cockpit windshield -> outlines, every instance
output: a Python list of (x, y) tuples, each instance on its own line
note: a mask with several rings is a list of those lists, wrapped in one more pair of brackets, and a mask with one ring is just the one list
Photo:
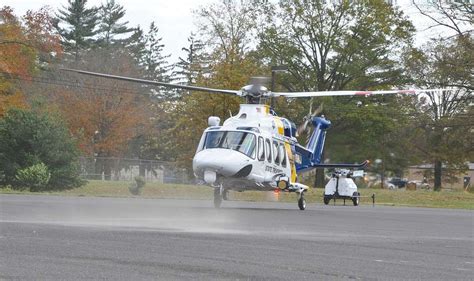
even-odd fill
[(211, 131), (207, 133), (205, 142), (204, 149), (217, 148), (232, 149), (240, 152), (252, 158), (255, 158), (255, 147), (256, 139), (254, 134), (248, 132), (226, 131)]

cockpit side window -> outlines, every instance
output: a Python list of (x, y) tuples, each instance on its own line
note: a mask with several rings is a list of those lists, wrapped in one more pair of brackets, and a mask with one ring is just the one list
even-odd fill
[(264, 139), (261, 137), (259, 137), (258, 140), (258, 160), (260, 161), (264, 161), (265, 159), (264, 143)]
[(208, 149), (212, 148), (216, 148), (220, 147), (220, 145), (226, 132), (224, 131), (217, 131), (213, 132), (208, 132), (206, 137), (205, 144), (205, 148)]
[(269, 139), (266, 139), (265, 142), (265, 149), (267, 160), (270, 163), (272, 163), (271, 145), (271, 143)]

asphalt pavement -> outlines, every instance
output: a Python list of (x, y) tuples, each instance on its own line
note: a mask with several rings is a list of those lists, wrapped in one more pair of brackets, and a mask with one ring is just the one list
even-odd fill
[(240, 202), (224, 201), (222, 209), (214, 209), (211, 201), (125, 198), (103, 198), (9, 195), (0, 195), (0, 280), (231, 280), (341, 280), (349, 279), (372, 280), (472, 280), (474, 273), (474, 212), (467, 210), (357, 206), (326, 205), (308, 202), (307, 210), (299, 211), (296, 203), (260, 202)]

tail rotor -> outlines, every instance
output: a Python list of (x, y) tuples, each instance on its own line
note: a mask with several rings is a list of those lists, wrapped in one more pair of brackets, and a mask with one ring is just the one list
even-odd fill
[(297, 137), (301, 135), (306, 131), (307, 139), (307, 143), (308, 143), (311, 131), (311, 129), (309, 125), (313, 117), (315, 117), (320, 114), (323, 110), (323, 103), (321, 103), (319, 107), (312, 113), (311, 114), (312, 109), (312, 105), (311, 103), (310, 109), (308, 115), (305, 116), (303, 120), (304, 120), (302, 124), (297, 128), (296, 135)]

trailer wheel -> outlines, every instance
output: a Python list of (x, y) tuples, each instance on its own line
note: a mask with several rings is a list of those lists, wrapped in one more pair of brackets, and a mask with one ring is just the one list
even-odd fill
[(324, 204), (327, 205), (328, 205), (331, 199), (331, 196), (324, 195), (323, 200)]
[(358, 206), (360, 202), (360, 193), (358, 192), (354, 192), (353, 195), (352, 199), (353, 203), (354, 206)]

